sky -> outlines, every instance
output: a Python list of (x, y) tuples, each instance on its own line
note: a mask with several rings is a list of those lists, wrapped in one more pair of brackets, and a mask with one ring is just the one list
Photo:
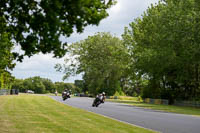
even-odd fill
[[(85, 28), (84, 32), (80, 34), (76, 33), (74, 33), (68, 38), (61, 37), (62, 42), (66, 42), (69, 44), (82, 40), (86, 39), (89, 36), (91, 36), (98, 32), (109, 32), (114, 35), (120, 37), (122, 33), (123, 35), (124, 29), (124, 27), (128, 27), (129, 23), (133, 22), (137, 17), (141, 17), (141, 16), (146, 9), (152, 4), (154, 4), (158, 2), (158, 0), (117, 0), (117, 4), (112, 7), (113, 8), (108, 9), (109, 16), (101, 21), (99, 25), (97, 26), (89, 26)], [(60, 72), (56, 72), (54, 68), (55, 64), (59, 63), (63, 64), (64, 62), (64, 57), (60, 59), (53, 58), (53, 54), (38, 54), (31, 57), (30, 58), (26, 57), (25, 58), (22, 63), (17, 62), (17, 64), (13, 71), (11, 72), (13, 76), (14, 76), (19, 79), (23, 79), (36, 76), (39, 76), (43, 78), (47, 78), (53, 81), (54, 82), (62, 81), (62, 78), (64, 74)], [(77, 75), (72, 77), (71, 77), (64, 81), (64, 82), (73, 83), (74, 81), (75, 80), (82, 79), (82, 75)], [(19, 49), (16, 48), (16, 51), (21, 52), (23, 52)]]

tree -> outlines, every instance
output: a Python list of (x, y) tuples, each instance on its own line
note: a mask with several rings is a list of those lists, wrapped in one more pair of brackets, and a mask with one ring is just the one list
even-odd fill
[[(89, 92), (93, 94), (95, 94), (104, 91), (109, 95), (113, 95), (116, 91), (122, 91), (121, 84), (121, 79), (125, 76), (123, 72), (127, 70), (128, 59), (128, 55), (127, 50), (124, 46), (122, 42), (119, 38), (115, 37), (108, 33), (97, 33), (96, 35), (92, 36), (90, 36), (86, 39), (77, 43), (71, 45), (70, 49), (69, 47), (69, 51), (72, 55), (70, 59), (66, 59), (66, 64), (62, 67), (63, 66), (58, 64), (57, 67), (56, 65), (57, 70), (61, 70), (63, 68), (66, 75), (65, 74), (64, 79), (73, 74), (76, 74), (83, 73), (83, 78), (85, 86), (87, 86)], [(71, 59), (75, 59), (76, 61), (69, 60)], [(70, 65), (66, 65), (67, 63), (69, 64), (70, 62)]]
[(6, 32), (6, 23), (3, 22), (4, 19), (3, 19), (1, 15), (0, 20), (0, 30), (1, 28), (0, 33), (0, 70), (6, 70), (14, 68), (15, 64), (13, 62), (14, 59), (12, 54), (11, 51), (13, 47), (13, 45), (10, 40), (11, 40), (11, 38), (10, 34)]
[(42, 78), (40, 79), (43, 85), (45, 86), (46, 92), (49, 92), (54, 93), (55, 91), (55, 86), (53, 82), (49, 79)]
[(55, 81), (55, 86), (58, 92), (61, 93), (66, 89), (73, 91), (72, 92), (72, 93), (76, 93), (77, 91), (77, 87), (72, 83), (56, 82)]
[(24, 80), (23, 85), (25, 90), (32, 90), (36, 93), (37, 93), (41, 94), (46, 93), (46, 90), (45, 86), (42, 81), (42, 78), (38, 76), (36, 76), (34, 77), (28, 78)]
[[(149, 79), (148, 88), (151, 88), (151, 93), (154, 94), (150, 96), (153, 98), (167, 98), (171, 100), (176, 99), (191, 99), (195, 97), (200, 94), (199, 81), (199, 65), (200, 61), (198, 57), (200, 48), (199, 46), (200, 42), (199, 36), (200, 24), (200, 12), (199, 8), (200, 2), (196, 0), (186, 0), (182, 1), (172, 0), (167, 0), (160, 2), (156, 5), (152, 5), (143, 15), (141, 19), (140, 17), (130, 24), (130, 29), (126, 28), (123, 37), (127, 45), (129, 45), (132, 51), (133, 67), (133, 71), (142, 76), (146, 75)], [(152, 93), (156, 88), (158, 90), (154, 93)]]
[(3, 70), (5, 71), (1, 71), (0, 76), (0, 81), (1, 85), (0, 83), (0, 89), (11, 89), (12, 85), (13, 80), (14, 82), (14, 77), (12, 76), (10, 72)]
[(63, 82), (55, 82), (55, 86), (57, 91), (60, 93), (62, 93), (64, 89), (65, 89), (64, 84)]
[(73, 84), (77, 87), (76, 91), (79, 93), (83, 91), (84, 89), (84, 81), (82, 80), (75, 80), (75, 84)]
[(12, 89), (18, 89), (20, 93), (21, 92), (26, 92), (24, 88), (23, 82), (25, 81), (21, 79), (15, 79), (12, 84)]
[(14, 58), (12, 52), (11, 54), (12, 46), (12, 45), (9, 40), (9, 35), (7, 33), (4, 33), (0, 34), (0, 74), (1, 88), (11, 88), (9, 87), (11, 82), (12, 82), (13, 77), (12, 77), (10, 72), (7, 70), (12, 70), (14, 68), (15, 64), (16, 63), (13, 63)]
[[(114, 3), (115, 5), (115, 0), (108, 0), (106, 3), (106, 0), (49, 0), (39, 0), (41, 1), (33, 0), (1, 0), (0, 5), (0, 15), (2, 19), (0, 25), (5, 24), (6, 28), (6, 32), (10, 34), (11, 36), (12, 43), (15, 43), (16, 45), (20, 45), (21, 49), (26, 53), (19, 55), (19, 53), (15, 53), (15, 56), (18, 56), (20, 61), (24, 55), (31, 56), (39, 52), (46, 53), (54, 52), (55, 57), (60, 57), (64, 55), (66, 51), (66, 43), (61, 42), (60, 37), (62, 36), (69, 37), (73, 32), (74, 28), (76, 28), (78, 33), (81, 33), (87, 25), (98, 25), (101, 20), (108, 16), (106, 9), (110, 8)], [(1, 30), (0, 34), (2, 34)]]
[(38, 77), (40, 76), (34, 76), (36, 77), (31, 77), (23, 80), (21, 79), (14, 79), (12, 83), (12, 89), (19, 89), (20, 92), (26, 92), (27, 90), (31, 90), (35, 92), (36, 93), (54, 93), (56, 89), (60, 94), (65, 89), (70, 89), (73, 93), (78, 91), (80, 89), (76, 87), (73, 83), (69, 83), (59, 82), (53, 83), (50, 79), (44, 78)]
[(12, 53), (11, 52), (13, 46), (11, 42), (10, 41), (10, 36), (6, 31), (6, 25), (7, 24), (3, 23), (3, 19), (1, 15), (0, 18), (0, 24), (1, 22), (0, 29), (1, 29), (0, 32), (1, 32), (0, 35), (0, 78), (1, 76), (0, 81), (1, 85), (0, 83), (1, 88), (9, 88), (10, 90), (12, 79), (13, 81), (13, 77), (12, 77), (10, 72), (7, 70), (12, 70), (14, 68), (15, 64), (14, 62), (13, 64), (14, 57)]
[(46, 89), (43, 83), (40, 81), (35, 80), (33, 83), (34, 83), (35, 92), (41, 94), (47, 93), (46, 92), (46, 90), (44, 89)]
[(28, 78), (23, 81), (23, 85), (26, 93), (27, 90), (31, 90), (35, 91), (35, 89), (33, 85), (33, 80), (30, 78)]
[(14, 58), (12, 53), (11, 52), (13, 46), (10, 42), (9, 39), (10, 39), (8, 34), (7, 33), (4, 33), (0, 34), (0, 71), (3, 70), (10, 70), (8, 69), (12, 70), (14, 68), (15, 64), (16, 63), (13, 63)]

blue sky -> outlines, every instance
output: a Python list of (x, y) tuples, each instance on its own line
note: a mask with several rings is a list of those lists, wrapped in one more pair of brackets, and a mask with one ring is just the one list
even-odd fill
[[(71, 43), (79, 41), (84, 39), (95, 34), (97, 32), (110, 32), (110, 33), (119, 37), (123, 34), (124, 30), (124, 27), (129, 25), (129, 23), (133, 22), (135, 18), (140, 17), (145, 10), (153, 3), (153, 4), (158, 2), (158, 0), (117, 0), (117, 4), (110, 9), (108, 11), (109, 15), (106, 19), (102, 20), (98, 26), (89, 26), (85, 28), (84, 32), (80, 34), (74, 33), (68, 38), (66, 38), (62, 37), (61, 40), (65, 42)], [(64, 57), (60, 59), (57, 59), (53, 58), (51, 54), (45, 54), (47, 55), (40, 54), (38, 54), (31, 57), (32, 58), (25, 57), (25, 58), (22, 63), (18, 62), (15, 68), (12, 72), (13, 76), (17, 78), (24, 79), (29, 77), (38, 76), (45, 78), (51, 79), (54, 82), (58, 81), (62, 81), (63, 74), (55, 71), (54, 67), (56, 63), (64, 63)], [(81, 79), (81, 75), (76, 75), (78, 76), (71, 77), (67, 80), (64, 82), (73, 82), (77, 79)], [(19, 52), (22, 52), (18, 49), (15, 49)]]

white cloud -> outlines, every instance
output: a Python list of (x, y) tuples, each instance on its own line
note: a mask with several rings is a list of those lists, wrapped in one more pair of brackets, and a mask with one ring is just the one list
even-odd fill
[(122, 7), (120, 6), (122, 6), (121, 1), (118, 1), (116, 5), (112, 7), (110, 7), (112, 8), (108, 11), (114, 14), (118, 13), (118, 11), (119, 13)]

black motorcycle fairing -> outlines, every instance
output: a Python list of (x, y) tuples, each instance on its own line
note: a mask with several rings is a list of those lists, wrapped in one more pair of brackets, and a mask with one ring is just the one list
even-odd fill
[(93, 102), (92, 106), (94, 107), (98, 107), (101, 103), (104, 103), (103, 99), (99, 98), (101, 97), (96, 97)]
[(70, 93), (68, 92), (63, 92), (62, 95), (63, 101), (67, 99), (68, 98), (70, 98)]

